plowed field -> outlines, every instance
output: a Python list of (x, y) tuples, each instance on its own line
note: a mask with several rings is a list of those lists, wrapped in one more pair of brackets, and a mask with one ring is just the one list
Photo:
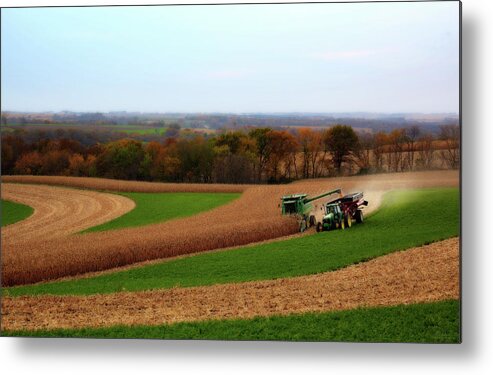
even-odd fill
[(319, 311), (344, 310), (364, 306), (385, 306), (459, 298), (459, 243), (457, 237), (445, 241), (388, 255), (334, 272), (295, 278), (191, 288), (179, 288), (163, 291), (128, 293), (82, 297), (69, 296), (61, 297), (53, 296), (2, 298), (2, 327), (8, 330), (26, 329), (30, 330), (41, 329), (108, 326), (120, 324), (129, 325), (137, 324), (154, 325), (165, 323), (211, 319), (242, 318)]

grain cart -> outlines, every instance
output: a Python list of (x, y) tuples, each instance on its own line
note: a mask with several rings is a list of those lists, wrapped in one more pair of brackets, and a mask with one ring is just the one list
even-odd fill
[(283, 196), (281, 199), (282, 215), (295, 215), (298, 221), (300, 232), (304, 232), (308, 228), (316, 224), (315, 216), (312, 214), (313, 208), (311, 202), (329, 195), (336, 194), (336, 193), (341, 194), (341, 189), (336, 189), (311, 198), (306, 194), (296, 194)]
[[(325, 206), (324, 216), (322, 222), (318, 222), (316, 228), (317, 232), (339, 228), (344, 229), (352, 226), (352, 221), (354, 220), (358, 223), (362, 223), (364, 219), (362, 208), (368, 205), (367, 201), (363, 199), (363, 193), (361, 192), (346, 195), (341, 198), (328, 202)], [(323, 211), (324, 207), (321, 208)]]

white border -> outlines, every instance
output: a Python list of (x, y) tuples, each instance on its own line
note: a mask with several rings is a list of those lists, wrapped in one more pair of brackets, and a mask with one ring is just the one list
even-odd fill
[[(89, 375), (102, 373), (109, 374), (194, 373), (199, 374), (316, 374), (320, 373), (345, 374), (487, 374), (493, 367), (493, 323), (493, 248), (491, 238), (493, 209), (489, 203), (493, 186), (491, 157), (493, 134), (493, 117), (489, 110), (492, 106), (493, 22), (490, 18), (492, 6), (489, 0), (463, 0), (463, 213), (463, 334), (463, 345), (351, 344), (317, 343), (225, 342), (114, 340), (36, 339), (0, 338), (0, 366), (4, 374), (60, 374), (64, 373)], [(207, 3), (207, 1), (121, 0), (108, 1), (44, 0), (0, 0), (1, 6), (134, 4), (195, 3)]]

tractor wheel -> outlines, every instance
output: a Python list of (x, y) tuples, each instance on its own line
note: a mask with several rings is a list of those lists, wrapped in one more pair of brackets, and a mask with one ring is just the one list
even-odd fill
[(302, 221), (301, 219), (300, 226), (300, 232), (304, 232), (307, 228), (307, 223), (305, 219), (303, 219)]
[(316, 223), (315, 217), (316, 216), (312, 215), (309, 218), (309, 223), (310, 227), (314, 226)]
[(345, 219), (343, 218), (342, 217), (340, 223), (340, 227), (343, 231), (345, 228)]
[(364, 219), (363, 215), (363, 211), (361, 210), (357, 210), (356, 212), (355, 219), (356, 217), (356, 222), (359, 223), (363, 223)]
[(316, 231), (318, 232), (322, 232), (323, 230), (323, 226), (321, 222), (318, 222), (316, 225)]
[(350, 228), (352, 225), (352, 219), (350, 213), (346, 213), (344, 216), (344, 221), (345, 227)]

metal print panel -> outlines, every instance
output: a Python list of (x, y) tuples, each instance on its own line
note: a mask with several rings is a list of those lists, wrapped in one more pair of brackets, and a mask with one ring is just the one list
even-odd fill
[(3, 8), (1, 12), (1, 111), (1, 258), (2, 300), (1, 332), (3, 336), (371, 342), (460, 343), (460, 3), (453, 0), (432, 2), (302, 3), (293, 4)]

